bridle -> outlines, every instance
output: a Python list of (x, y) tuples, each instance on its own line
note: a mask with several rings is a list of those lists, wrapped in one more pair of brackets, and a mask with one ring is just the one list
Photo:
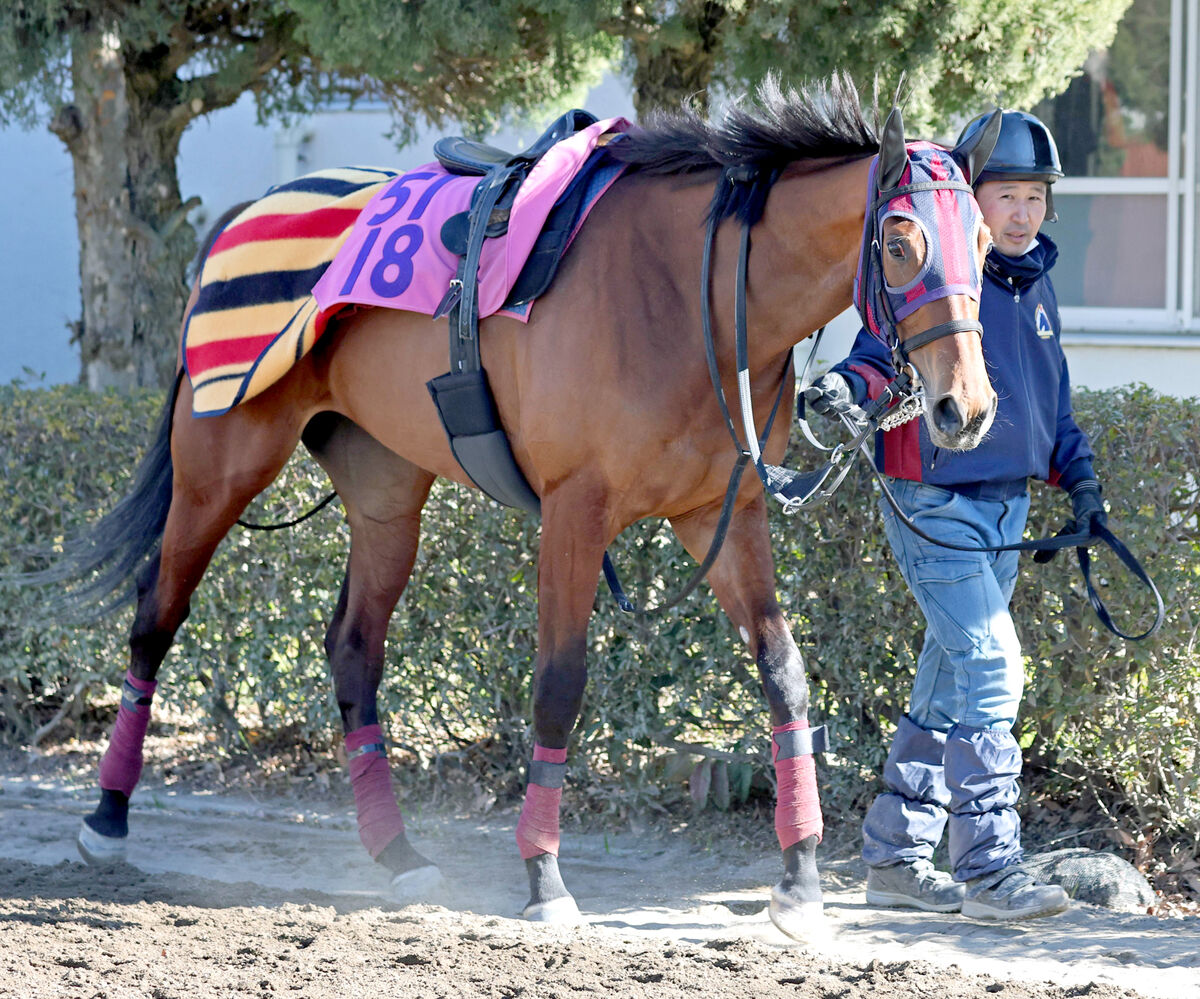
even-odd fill
[[(939, 245), (929, 238), (919, 286), (895, 289), (885, 283), (882, 256), (882, 229), (884, 220), (894, 213), (916, 218), (927, 231), (939, 229), (922, 218), (939, 210), (930, 198), (917, 205), (911, 195), (947, 191), (963, 194), (975, 220), (980, 218), (971, 188), (948, 153), (931, 144), (919, 143), (914, 146), (904, 173), (909, 181), (879, 190), (877, 179), (879, 156), (873, 160), (869, 174), (863, 238), (854, 285), (854, 302), (869, 329), (888, 343), (898, 377), (869, 410), (877, 423), (895, 402), (910, 419), (921, 411), (920, 376), (910, 359), (912, 352), (939, 339), (969, 330), (982, 336), (982, 324), (976, 319), (951, 319), (901, 341), (897, 324), (928, 302), (955, 294), (967, 294), (978, 300), (982, 288), (978, 267), (968, 268), (968, 282), (948, 280)], [(743, 460), (752, 460), (765, 490), (790, 515), (827, 499), (840, 485), (853, 462), (849, 460), (863, 448), (875, 426), (870, 424), (847, 445), (825, 450), (831, 454), (824, 467), (805, 474), (764, 462), (761, 452), (779, 404), (778, 397), (762, 438), (756, 432), (751, 404), (747, 346), (746, 283), (750, 245), (750, 220), (743, 216), (735, 284), (735, 330), (738, 395), (745, 439), (744, 446), (729, 413), (717, 367), (710, 308), (711, 258), (720, 216), (714, 209), (709, 218), (701, 274), (702, 322), (711, 381), (730, 435)], [(717, 185), (748, 185), (746, 197), (763, 197), (778, 174), (764, 174), (749, 165), (725, 168)], [(960, 211), (951, 222), (964, 228), (964, 246), (975, 252), (974, 233), (968, 234)], [(911, 211), (895, 207), (902, 198), (910, 201)], [(930, 179), (913, 179), (918, 166)], [(805, 423), (805, 433), (816, 443)]]
[[(969, 282), (947, 282), (944, 266), (933, 284), (922, 279), (934, 268), (932, 259), (941, 249), (931, 238), (927, 216), (938, 208), (929, 204), (907, 206), (894, 204), (915, 194), (950, 190), (970, 200), (975, 219), (979, 217), (971, 186), (955, 176), (960, 170), (948, 154), (930, 144), (918, 143), (913, 151), (934, 155), (937, 171), (948, 175), (933, 180), (933, 163), (917, 162), (932, 175), (930, 180), (913, 180), (912, 157), (907, 171), (910, 180), (880, 190), (877, 178), (880, 160), (873, 161), (868, 180), (868, 203), (865, 215), (863, 239), (854, 284), (854, 303), (866, 328), (888, 346), (897, 377), (886, 385), (881, 395), (864, 408), (864, 424), (855, 427), (851, 441), (830, 447), (820, 443), (806, 420), (803, 389), (808, 386), (812, 364), (825, 328), (816, 332), (800, 380), (797, 422), (810, 444), (829, 455), (824, 466), (802, 476), (808, 491), (796, 509), (822, 504), (839, 488), (858, 453), (862, 451), (877, 429), (891, 429), (919, 416), (923, 408), (923, 387), (918, 369), (910, 356), (917, 350), (946, 336), (973, 331), (982, 337), (982, 324), (976, 319), (952, 319), (901, 340), (898, 324), (925, 304), (952, 294), (965, 294), (979, 301), (982, 288), (978, 268), (971, 267)], [(883, 223), (892, 214), (916, 220), (926, 233), (926, 258), (917, 287), (891, 288), (885, 281), (882, 256)], [(977, 253), (977, 243), (961, 217), (951, 221), (964, 231), (964, 248)]]

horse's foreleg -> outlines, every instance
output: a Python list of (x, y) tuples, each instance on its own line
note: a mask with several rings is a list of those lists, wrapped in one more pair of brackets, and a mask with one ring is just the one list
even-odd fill
[[(764, 500), (761, 495), (733, 516), (721, 553), (707, 579), (722, 606), (755, 657), (769, 707), (772, 724), (772, 754), (777, 783), (775, 826), (783, 856), (785, 876), (772, 890), (771, 918), (785, 932), (800, 939), (810, 935), (821, 915), (822, 900), (815, 856), (823, 829), (808, 718), (809, 696), (804, 663), (776, 599), (774, 569)], [(679, 538), (694, 557), (703, 558), (715, 527), (716, 512), (706, 511), (700, 515), (671, 522)]]
[(421, 511), (434, 477), (386, 449), (351, 421), (325, 413), (307, 427), (303, 440), (331, 477), (343, 501), (351, 529), (351, 553), (346, 577), (325, 641), (341, 717), (361, 841), (372, 857), (393, 872), (392, 893), (400, 901), (415, 901), (425, 897), (441, 878), (435, 866), (410, 845), (391, 781), (384, 736), (378, 718), (377, 693), (383, 674), (386, 633), (390, 616), (409, 579), (418, 547)]
[(522, 914), (534, 921), (569, 922), (578, 919), (578, 907), (563, 882), (558, 866), (560, 835), (560, 809), (569, 735), (579, 715), (587, 676), (585, 656), (587, 629), (607, 538), (584, 522), (581, 511), (598, 511), (594, 497), (568, 495), (569, 489), (560, 489), (542, 501), (543, 520), (538, 573), (539, 637), (533, 689), (533, 708), (535, 743), (524, 802), (515, 836), (530, 879), (530, 899)]

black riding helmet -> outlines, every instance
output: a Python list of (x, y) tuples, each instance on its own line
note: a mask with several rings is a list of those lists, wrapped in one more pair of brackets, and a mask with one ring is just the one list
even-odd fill
[[(1048, 128), (1034, 115), (1019, 110), (1004, 110), (1002, 114), (1001, 129), (992, 153), (977, 177), (971, 178), (973, 188), (988, 180), (1006, 179), (1044, 181), (1047, 185), (1047, 221), (1057, 221), (1050, 187), (1056, 180), (1064, 176), (1055, 142)], [(956, 144), (961, 145), (986, 125), (989, 112), (975, 117), (963, 129)]]

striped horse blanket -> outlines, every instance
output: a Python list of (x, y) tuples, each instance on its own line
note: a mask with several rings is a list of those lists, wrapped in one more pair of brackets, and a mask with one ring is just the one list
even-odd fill
[[(458, 257), (443, 245), (440, 234), (444, 221), (468, 208), (479, 177), (452, 175), (433, 162), (403, 174), (380, 168), (345, 168), (320, 171), (276, 187), (233, 218), (217, 237), (201, 266), (198, 297), (184, 328), (184, 362), (193, 390), (194, 415), (217, 416), (270, 387), (313, 347), (339, 312), (354, 305), (400, 309), (434, 316), (457, 274)], [(502, 313), (527, 323), (532, 300), (546, 285), (521, 286), (518, 282), (529, 259), (538, 258), (548, 283), (554, 272), (542, 255), (561, 256), (563, 234), (570, 241), (592, 207), (624, 170), (622, 163), (604, 158), (599, 147), (629, 126), (623, 118), (599, 121), (558, 143), (536, 163), (517, 191), (505, 235), (487, 241), (479, 264), (479, 316)], [(553, 252), (539, 249), (544, 226)]]
[(379, 168), (344, 168), (318, 171), (274, 188), (231, 220), (216, 239), (200, 269), (198, 298), (188, 318), (183, 337), (184, 362), (194, 393), (193, 410), (196, 416), (217, 415), (270, 386), (316, 343), (336, 310), (323, 313), (310, 293), (349, 235), (364, 206), (397, 172)]

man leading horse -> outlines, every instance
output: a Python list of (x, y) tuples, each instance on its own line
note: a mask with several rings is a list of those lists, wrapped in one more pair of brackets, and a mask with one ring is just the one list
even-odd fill
[[(949, 550), (912, 532), (881, 497), (885, 531), (901, 572), (923, 611), (927, 626), (907, 714), (902, 716), (884, 769), (884, 789), (863, 821), (863, 856), (868, 865), (867, 900), (872, 905), (961, 913), (975, 918), (1010, 920), (1052, 915), (1068, 908), (1068, 895), (1057, 885), (1038, 884), (1023, 868), (1017, 801), (1022, 752), (1011, 732), (1023, 689), (1024, 667), (1019, 640), (1008, 609), (1018, 573), (1018, 552)], [(962, 546), (1004, 546), (1021, 541), (1029, 508), (1028, 479), (1034, 476), (1060, 486), (1070, 498), (1077, 531), (1104, 524), (1106, 515), (1087, 437), (1072, 417), (1068, 368), (1060, 343), (1060, 320), (1049, 272), (1059, 254), (1053, 240), (1038, 231), (1046, 218), (1054, 219), (1051, 185), (1063, 175), (1054, 141), (1046, 126), (1032, 114), (1004, 111), (999, 138), (982, 171), (971, 178), (991, 239), (980, 305), (985, 362), (1000, 401), (991, 433), (970, 453), (939, 450), (918, 421), (879, 434), (875, 459), (903, 513), (934, 539)], [(806, 390), (806, 399), (817, 412), (853, 414), (896, 376), (889, 357), (866, 330), (857, 337), (849, 356)], [(935, 869), (931, 859), (947, 825), (951, 875)], [(986, 120), (983, 115), (965, 126), (963, 141), (978, 133)]]

